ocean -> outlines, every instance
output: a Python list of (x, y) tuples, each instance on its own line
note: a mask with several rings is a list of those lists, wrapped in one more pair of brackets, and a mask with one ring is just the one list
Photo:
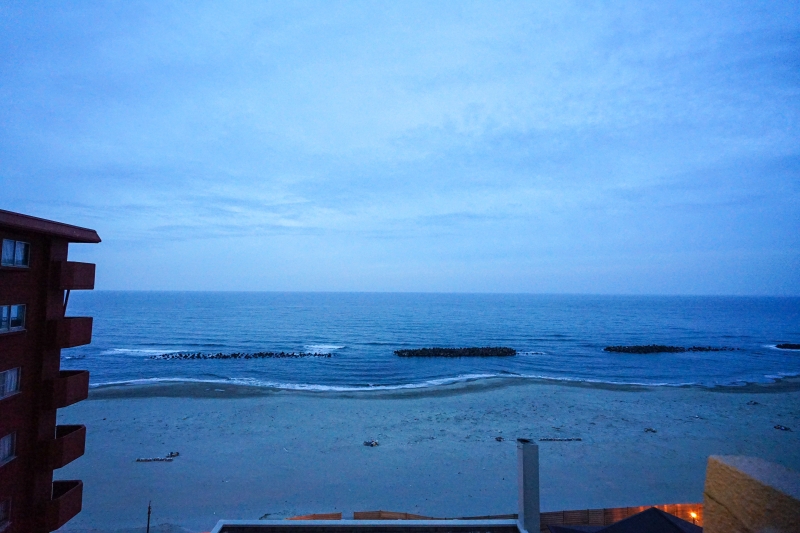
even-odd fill
[[(428, 387), (457, 382), (499, 377), (666, 386), (694, 385), (711, 386), (771, 382), (780, 378), (800, 375), (800, 351), (776, 349), (778, 342), (800, 342), (800, 298), (532, 295), (512, 294), (309, 293), (248, 292), (134, 292), (96, 291), (72, 293), (67, 316), (94, 316), (93, 344), (62, 351), (62, 369), (90, 369), (92, 385), (178, 381), (245, 384), (286, 389), (315, 390), (350, 390)], [(394, 349), (435, 347), (506, 346), (517, 349), (517, 356), (493, 358), (400, 358)], [(150, 357), (173, 352), (224, 353), (228, 352), (320, 352), (331, 357), (268, 359), (161, 360)], [(733, 351), (633, 354), (604, 352), (604, 346), (642, 344), (730, 347)]]

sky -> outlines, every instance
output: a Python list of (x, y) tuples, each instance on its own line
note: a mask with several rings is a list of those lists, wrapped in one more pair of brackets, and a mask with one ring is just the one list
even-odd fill
[(800, 2), (783, 2), (354, 2), (18, 2), (0, 1), (0, 208), (96, 229), (104, 241), (98, 245), (71, 245), (70, 259), (97, 263), (97, 289), (153, 290), (386, 291), (800, 296)]

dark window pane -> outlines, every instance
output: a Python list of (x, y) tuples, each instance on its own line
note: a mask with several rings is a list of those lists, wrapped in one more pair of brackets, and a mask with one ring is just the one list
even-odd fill
[(6, 239), (3, 239), (2, 246), (2, 259), (1, 264), (4, 266), (10, 266), (14, 265), (14, 257), (15, 241)]
[(0, 438), (0, 463), (1, 463), (15, 456), (15, 432)]
[(17, 241), (15, 249), (15, 255), (14, 262), (15, 266), (29, 266), (29, 244), (25, 242)]
[(10, 329), (23, 328), (25, 324), (25, 305), (11, 305), (10, 322)]
[(9, 395), (19, 391), (19, 368), (15, 368), (6, 371), (0, 374), (0, 397)]
[(7, 392), (11, 393), (19, 391), (19, 378), (20, 368), (15, 368), (8, 371), (6, 382), (6, 386)]
[(10, 310), (9, 306), (0, 306), (0, 332), (8, 330), (9, 326), (9, 310)]

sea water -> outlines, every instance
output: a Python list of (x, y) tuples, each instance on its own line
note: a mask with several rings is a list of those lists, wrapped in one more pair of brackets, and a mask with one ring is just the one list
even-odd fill
[[(69, 303), (68, 316), (94, 316), (92, 345), (62, 351), (62, 369), (90, 369), (92, 386), (114, 383), (174, 381), (230, 382), (280, 388), (318, 390), (381, 389), (423, 387), (499, 376), (608, 383), (674, 386), (692, 384), (708, 386), (762, 383), (800, 374), (800, 351), (776, 349), (778, 342), (800, 342), (800, 298), (591, 296), (494, 294), (150, 292), (73, 292)], [(517, 356), (482, 358), (400, 358), (393, 353), (399, 348), (505, 346), (517, 349)], [(332, 357), (260, 359), (160, 360), (150, 356), (178, 352), (224, 353), (228, 352), (319, 352)], [(730, 347), (732, 351), (643, 354), (609, 353), (604, 346), (636, 344)]]

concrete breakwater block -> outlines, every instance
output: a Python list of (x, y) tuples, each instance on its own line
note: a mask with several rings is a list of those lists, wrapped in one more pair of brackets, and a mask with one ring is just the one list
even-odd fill
[(308, 358), (331, 358), (331, 353), (309, 352), (255, 352), (213, 353), (191, 352), (174, 352), (150, 356), (149, 359), (158, 360), (202, 360), (225, 359), (265, 359)]
[(516, 355), (516, 351), (514, 348), (502, 347), (477, 347), (455, 348), (445, 348), (434, 347), (430, 348), (394, 350), (395, 355), (402, 357), (487, 357), (510, 356)]
[(650, 345), (611, 346), (604, 347), (604, 351), (609, 352), (621, 353), (640, 354), (669, 353), (702, 352), (738, 351), (738, 348), (729, 347), (695, 346), (688, 347), (660, 345), (652, 344)]
[(800, 474), (782, 466), (758, 458), (742, 456), (710, 456), (708, 462), (704, 491), (704, 533), (749, 533), (753, 532), (800, 533)]

